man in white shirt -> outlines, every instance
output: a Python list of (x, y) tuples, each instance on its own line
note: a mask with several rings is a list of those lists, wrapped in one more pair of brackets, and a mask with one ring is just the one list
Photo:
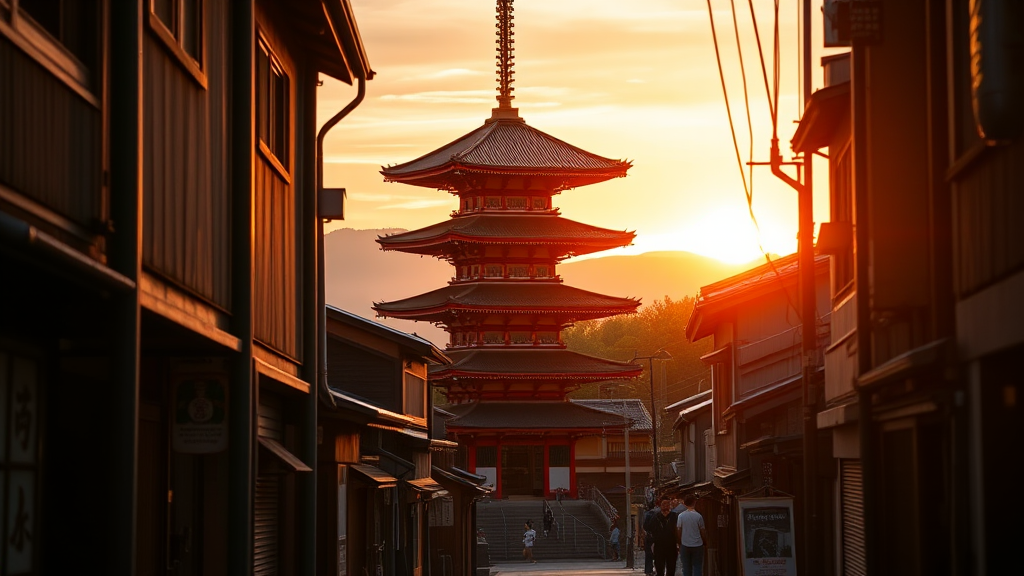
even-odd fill
[(708, 540), (703, 517), (694, 508), (697, 498), (692, 495), (687, 495), (684, 499), (685, 510), (678, 515), (676, 533), (681, 545), (682, 576), (703, 576), (704, 545)]

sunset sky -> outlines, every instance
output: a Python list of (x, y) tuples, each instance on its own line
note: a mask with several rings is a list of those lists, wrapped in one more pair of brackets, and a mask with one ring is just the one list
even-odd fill
[[(636, 230), (635, 246), (606, 252), (604, 256), (663, 250), (684, 250), (732, 262), (748, 261), (760, 255), (737, 167), (717, 68), (706, 0), (519, 0), (515, 1), (515, 99), (513, 103), (529, 125), (598, 155), (633, 160), (628, 177), (564, 192), (554, 199), (565, 217), (606, 228)], [(326, 142), (326, 184), (348, 188), (347, 220), (330, 228), (418, 228), (446, 219), (457, 204), (454, 196), (434, 190), (383, 182), (379, 167), (414, 159), (480, 126), (495, 104), (495, 2), (491, 0), (351, 0), (376, 78), (368, 83), (366, 101), (332, 132)], [(797, 195), (762, 167), (754, 170), (754, 205), (765, 250), (784, 255), (796, 250)], [(736, 1), (754, 124), (754, 160), (768, 160), (771, 123), (747, 2)], [(782, 92), (779, 127), (784, 156), (802, 104), (797, 99), (797, 0), (782, 0)], [(713, 0), (716, 24), (742, 156), (747, 160), (749, 141), (730, 2)], [(320, 94), (320, 118), (325, 121), (355, 95), (353, 87), (327, 80)], [(754, 6), (769, 68), (773, 2), (757, 0)], [(815, 222), (828, 219), (826, 161), (817, 159)], [(814, 47), (820, 46), (820, 0), (814, 8)], [(814, 86), (821, 87), (820, 48), (814, 57)]]

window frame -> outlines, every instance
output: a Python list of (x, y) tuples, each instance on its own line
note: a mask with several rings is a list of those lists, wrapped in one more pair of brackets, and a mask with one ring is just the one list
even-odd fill
[[(405, 415), (425, 422), (428, 409), (429, 382), (427, 380), (424, 366), (422, 375), (409, 368), (403, 369), (402, 392), (402, 410)], [(423, 413), (417, 414), (410, 411), (411, 402), (417, 399), (410, 392), (411, 387), (410, 382), (411, 379), (415, 381), (414, 383), (421, 387), (419, 395), (421, 406), (417, 406)]]
[[(254, 69), (255, 101), (255, 133), (257, 148), (261, 154), (287, 184), (291, 184), (291, 172), (290, 168), (292, 139), (291, 96), (292, 82), (290, 74), (264, 34), (260, 30), (257, 35), (256, 50), (256, 60)], [(283, 130), (284, 136), (282, 154), (275, 150), (275, 140), (282, 127), (279, 124), (280, 119), (275, 113), (280, 100), (275, 98), (275, 84), (273, 80), (275, 75), (283, 78), (285, 99), (283, 108), (284, 120)], [(260, 67), (260, 60), (264, 54), (267, 59), (267, 96), (261, 96), (263, 89)], [(269, 100), (266, 120), (262, 118), (263, 99)], [(264, 120), (267, 124), (267, 139), (262, 134)]]
[(196, 33), (198, 41), (198, 58), (189, 54), (183, 45), (183, 34), (179, 24), (184, 20), (183, 16), (184, 4), (182, 0), (171, 0), (175, 15), (175, 21), (168, 26), (157, 14), (155, 6), (156, 0), (148, 0), (147, 15), (147, 24), (150, 30), (184, 70), (205, 90), (208, 85), (205, 72), (206, 66), (206, 51), (205, 32), (207, 28), (205, 14), (205, 0), (195, 0), (197, 9), (197, 17), (199, 28)]
[(96, 0), (96, 61), (95, 70), (90, 70), (59, 38), (55, 38), (41, 25), (16, 1), (0, 0), (0, 33), (92, 106), (101, 110), (104, 85), (107, 39), (107, 0)]

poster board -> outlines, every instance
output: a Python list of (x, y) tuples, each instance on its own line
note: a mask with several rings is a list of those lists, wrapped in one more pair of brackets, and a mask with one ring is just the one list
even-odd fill
[(770, 497), (766, 498), (738, 498), (740, 527), (741, 563), (744, 576), (797, 576), (795, 532), (793, 513), (793, 499), (789, 497)]

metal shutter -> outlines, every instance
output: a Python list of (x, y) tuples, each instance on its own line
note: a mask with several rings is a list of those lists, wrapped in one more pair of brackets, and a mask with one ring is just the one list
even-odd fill
[(862, 473), (861, 463), (859, 459), (840, 459), (842, 527), (842, 547), (843, 575), (848, 576), (866, 576), (865, 544), (863, 508)]
[(255, 524), (254, 537), (254, 574), (258, 576), (278, 574), (279, 540), (278, 536), (279, 496), (280, 477), (276, 475), (259, 475), (256, 482), (254, 520)]

